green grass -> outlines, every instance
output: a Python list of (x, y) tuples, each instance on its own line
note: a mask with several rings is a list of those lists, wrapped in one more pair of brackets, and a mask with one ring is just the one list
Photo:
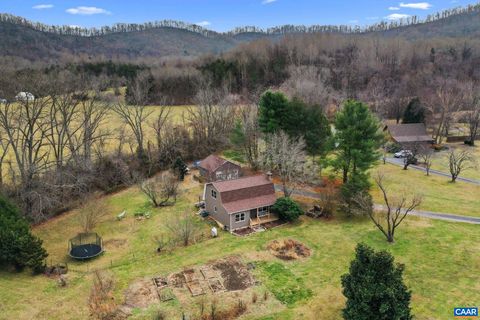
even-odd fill
[[(381, 164), (370, 173), (374, 176), (376, 171), (384, 173), (386, 180), (386, 184), (392, 196), (399, 195), (403, 193), (410, 195), (414, 193), (418, 193), (423, 195), (423, 201), (419, 209), (469, 216), (480, 216), (480, 186), (462, 182), (451, 183), (448, 178), (432, 175), (428, 176), (423, 172), (411, 169), (404, 171), (402, 167), (390, 164)], [(372, 195), (376, 203), (383, 204), (383, 197), (378, 189), (372, 181)]]
[(228, 159), (237, 162), (244, 164), (246, 161), (242, 153), (236, 150), (230, 149), (231, 150), (226, 150), (223, 152), (223, 156)]
[[(123, 303), (123, 295), (129, 284), (139, 278), (163, 275), (179, 271), (188, 266), (205, 264), (209, 261), (233, 255), (241, 255), (245, 261), (258, 261), (260, 266), (254, 271), (261, 283), (255, 290), (262, 302), (250, 307), (243, 319), (340, 319), (345, 300), (341, 292), (340, 276), (347, 272), (357, 242), (364, 242), (378, 250), (389, 250), (398, 262), (406, 265), (404, 277), (407, 285), (412, 291), (412, 308), (416, 319), (445, 319), (450, 317), (453, 307), (479, 304), (480, 281), (480, 233), (477, 226), (409, 217), (398, 230), (395, 244), (388, 244), (381, 233), (366, 219), (357, 218), (351, 219), (339, 217), (330, 221), (316, 220), (304, 217), (298, 222), (246, 237), (236, 237), (224, 232), (214, 239), (209, 239), (191, 246), (160, 255), (156, 254), (153, 237), (168, 234), (165, 225), (175, 215), (185, 210), (193, 211), (192, 204), (202, 192), (202, 188), (189, 181), (182, 185), (183, 191), (176, 206), (160, 209), (152, 209), (151, 220), (135, 221), (130, 213), (146, 204), (146, 199), (135, 187), (104, 198), (108, 205), (109, 214), (97, 229), (105, 241), (125, 239), (126, 243), (121, 246), (107, 246), (106, 254), (88, 263), (71, 262), (66, 256), (67, 240), (79, 231), (75, 210), (36, 228), (34, 232), (43, 239), (53, 261), (68, 261), (70, 269), (67, 288), (59, 288), (55, 280), (40, 276), (33, 277), (27, 273), (0, 273), (0, 319), (88, 319), (89, 313), (87, 303), (92, 281), (91, 271), (99, 268), (108, 269), (116, 279), (115, 300)], [(273, 239), (293, 238), (305, 244), (313, 251), (309, 258), (296, 261), (284, 262), (273, 257), (266, 249), (266, 245)], [(196, 310), (196, 303), (187, 304), (180, 298), (167, 303), (153, 306), (147, 310), (136, 310), (132, 319), (150, 319), (155, 310), (162, 309), (172, 319), (180, 318), (182, 311)], [(125, 209), (129, 213), (124, 221), (115, 221), (116, 215)], [(260, 298), (266, 289), (270, 294), (267, 302)], [(199, 220), (206, 233), (209, 229), (209, 224)]]
[[(454, 144), (452, 143), (446, 145), (451, 149), (466, 150), (472, 153), (473, 156), (476, 160), (476, 166), (468, 169), (461, 173), (461, 177), (480, 180), (480, 147), (478, 146), (472, 147), (459, 143)], [(449, 150), (434, 153), (432, 165), (432, 169), (441, 171), (449, 173)]]
[(312, 290), (305, 287), (304, 281), (301, 277), (297, 277), (284, 265), (278, 262), (267, 263), (269, 262), (263, 262), (258, 265), (261, 270), (261, 277), (267, 287), (275, 296), (279, 301), (289, 306), (293, 306), (297, 302), (308, 299), (312, 296)]

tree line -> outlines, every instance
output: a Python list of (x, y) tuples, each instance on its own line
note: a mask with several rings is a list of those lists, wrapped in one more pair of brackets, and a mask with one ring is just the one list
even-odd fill
[(167, 27), (181, 29), (201, 34), (208, 37), (212, 37), (224, 35), (234, 36), (239, 34), (248, 33), (258, 33), (268, 35), (281, 35), (301, 33), (362, 33), (384, 31), (392, 30), (401, 27), (428, 23), (454, 16), (478, 11), (480, 8), (480, 4), (475, 4), (462, 7), (448, 9), (429, 15), (424, 19), (414, 16), (390, 22), (384, 21), (366, 26), (336, 25), (314, 25), (310, 26), (296, 25), (286, 25), (273, 27), (265, 29), (253, 26), (238, 27), (225, 33), (220, 33), (206, 29), (198, 25), (174, 20), (166, 20), (141, 23), (118, 23), (111, 26), (103, 26), (99, 28), (84, 28), (65, 25), (61, 26), (49, 25), (37, 22), (33, 22), (27, 19), (9, 14), (0, 14), (0, 22), (14, 23), (20, 25), (40, 31), (61, 35), (90, 37), (101, 36), (116, 33), (135, 32)]

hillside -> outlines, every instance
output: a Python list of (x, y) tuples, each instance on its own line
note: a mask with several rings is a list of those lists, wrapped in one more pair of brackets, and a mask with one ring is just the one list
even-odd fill
[(362, 28), (357, 28), (350, 26), (281, 26), (264, 30), (253, 27), (238, 28), (231, 32), (219, 33), (181, 22), (167, 21), (134, 25), (120, 24), (99, 29), (73, 29), (69, 27), (61, 27), (44, 25), (6, 14), (0, 14), (0, 57), (22, 58), (30, 61), (54, 63), (68, 61), (74, 57), (84, 59), (99, 57), (106, 59), (121, 59), (134, 60), (140, 58), (175, 56), (175, 57), (196, 56), (204, 54), (216, 54), (227, 51), (241, 43), (254, 41), (260, 39), (279, 39), (286, 34), (300, 36), (306, 33), (317, 33), (324, 32), (366, 34), (376, 33), (386, 36), (400, 36), (412, 40), (435, 37), (478, 37), (480, 33), (480, 6), (471, 6), (467, 8), (454, 9), (431, 15), (423, 21), (416, 19), (414, 23), (405, 21), (383, 22)]
[(9, 56), (22, 58), (33, 61), (55, 62), (66, 59), (70, 56), (83, 57), (103, 57), (109, 59), (132, 59), (144, 57), (183, 56), (193, 56), (210, 53), (214, 54), (226, 51), (241, 41), (224, 35), (209, 36), (178, 28), (164, 27), (133, 32), (113, 33), (100, 36), (89, 37), (68, 35), (61, 35), (54, 33), (40, 31), (18, 24), (7, 22), (0, 22), (0, 56)]
[(396, 28), (388, 30), (384, 34), (388, 36), (401, 36), (413, 40), (425, 38), (440, 37), (461, 37), (478, 38), (480, 35), (480, 10), (475, 10), (470, 12), (464, 12), (460, 14), (456, 14), (445, 18), (430, 22)]

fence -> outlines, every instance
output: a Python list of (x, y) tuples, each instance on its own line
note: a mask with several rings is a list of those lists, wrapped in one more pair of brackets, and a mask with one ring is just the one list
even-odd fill
[[(470, 140), (470, 136), (450, 136), (445, 140), (449, 143), (459, 142), (463, 142), (469, 140)], [(480, 140), (480, 135), (479, 135), (477, 136), (476, 136), (475, 140)]]

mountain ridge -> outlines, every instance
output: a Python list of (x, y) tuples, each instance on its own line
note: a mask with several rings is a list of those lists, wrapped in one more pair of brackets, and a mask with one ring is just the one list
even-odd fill
[(26, 19), (8, 14), (0, 14), (0, 57), (18, 58), (34, 62), (59, 63), (76, 59), (93, 59), (132, 60), (146, 58), (177, 57), (198, 56), (208, 54), (220, 54), (228, 51), (242, 43), (263, 39), (275, 40), (287, 35), (298, 35), (316, 33), (365, 34), (376, 34), (389, 37), (403, 37), (410, 40), (422, 38), (441, 37), (480, 37), (480, 4), (446, 10), (429, 16), (424, 20), (418, 20), (414, 17), (407, 21), (399, 21), (390, 23), (382, 22), (363, 28), (349, 26), (300, 26), (286, 25), (263, 30), (256, 27), (242, 27), (223, 33), (212, 31), (195, 25), (177, 21), (168, 20), (138, 24), (117, 24), (113, 26), (96, 29), (81, 29), (69, 27), (50, 26), (30, 21)]

